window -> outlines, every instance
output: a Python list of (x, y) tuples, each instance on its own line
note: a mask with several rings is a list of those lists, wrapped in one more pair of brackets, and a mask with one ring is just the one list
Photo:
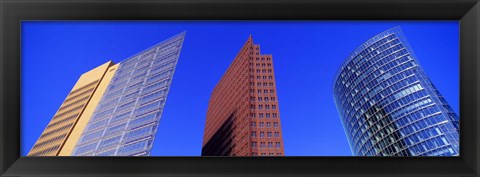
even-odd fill
[(117, 143), (118, 143), (121, 137), (122, 136), (118, 136), (105, 140), (103, 140), (100, 144), (98, 148), (100, 149), (103, 148), (108, 147)]
[(251, 127), (256, 127), (256, 122), (251, 122)]
[(250, 117), (255, 118), (256, 116), (256, 114), (255, 113), (251, 113), (250, 116)]
[(272, 117), (275, 118), (277, 118), (277, 113), (272, 113)]
[(265, 105), (265, 109), (270, 109), (270, 105)]
[(276, 105), (272, 105), (272, 109), (276, 109)]
[(271, 122), (267, 122), (266, 125), (266, 127), (271, 127)]
[(256, 137), (256, 132), (254, 131), (251, 132), (251, 137)]
[(90, 144), (77, 148), (76, 152), (74, 153), (78, 155), (80, 154), (84, 154), (83, 153), (91, 151), (95, 149), (97, 145), (97, 142)]
[(264, 132), (260, 132), (260, 137), (264, 137)]
[(271, 88), (270, 93), (273, 94), (274, 92), (273, 88), (272, 90)]
[(278, 127), (279, 123), (278, 125), (278, 122), (274, 122), (274, 127)]
[(265, 142), (261, 142), (260, 144), (260, 148), (265, 148), (266, 147), (266, 143)]
[(156, 115), (155, 113), (153, 114), (149, 114), (142, 117), (137, 118), (134, 120), (130, 121), (129, 126), (131, 128), (133, 128), (145, 125), (150, 123), (156, 121)]
[(280, 148), (281, 147), (280, 142), (276, 142), (276, 148)]
[[(273, 142), (268, 142), (268, 148), (273, 148)], [(272, 154), (273, 154), (273, 153), (272, 152)]]
[(147, 145), (148, 141), (143, 141), (141, 142), (140, 142), (132, 144), (122, 147), (119, 151), (119, 153), (127, 153), (129, 152), (141, 150)]
[(257, 147), (257, 142), (252, 142), (252, 147)]
[(80, 143), (82, 143), (98, 138), (100, 138), (103, 132), (103, 130), (102, 130), (86, 135), (84, 135), (81, 139)]
[(262, 97), (258, 97), (258, 101), (262, 101)]
[(266, 118), (270, 118), (270, 113), (266, 113)]
[(105, 136), (112, 134), (121, 130), (125, 127), (126, 123), (125, 123), (111, 127), (106, 130)]
[(160, 101), (156, 101), (152, 103), (146, 105), (137, 109), (136, 111), (136, 115), (141, 115), (149, 112), (158, 110), (158, 108), (162, 105), (164, 100), (158, 100)]
[(263, 113), (259, 113), (259, 118), (263, 118), (264, 116), (264, 114)]
[(258, 109), (263, 109), (263, 105), (258, 105)]
[(259, 127), (264, 127), (264, 122), (260, 122)]
[(125, 140), (129, 141), (135, 139), (140, 138), (149, 134), (153, 131), (154, 127), (152, 126), (148, 126), (150, 127), (139, 128), (141, 129), (134, 130), (128, 133), (124, 138)]
[(267, 132), (267, 136), (269, 137), (273, 137), (273, 136), (272, 132)]
[(275, 132), (274, 135), (275, 137), (279, 137), (279, 132)]

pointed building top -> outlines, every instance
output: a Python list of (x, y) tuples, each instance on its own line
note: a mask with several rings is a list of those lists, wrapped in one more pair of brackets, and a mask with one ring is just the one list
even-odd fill
[(253, 44), (253, 39), (252, 34), (250, 34), (246, 42), (245, 41), (245, 45)]

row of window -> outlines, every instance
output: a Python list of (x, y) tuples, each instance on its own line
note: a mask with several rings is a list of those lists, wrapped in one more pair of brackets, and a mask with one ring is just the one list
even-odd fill
[[(276, 118), (278, 117), (277, 113), (258, 113), (258, 117), (260, 118), (264, 118), (264, 114), (265, 116), (265, 118), (271, 118), (269, 117)], [(256, 118), (257, 117), (257, 113), (250, 113), (250, 117), (252, 118)]]
[[(274, 94), (275, 93), (274, 89), (269, 89), (271, 90), (265, 89), (263, 90), (263, 94), (269, 94), (267, 93)], [(257, 92), (257, 94), (262, 94), (262, 90), (258, 89)], [(250, 89), (250, 93), (255, 93), (255, 90), (254, 89)]]
[(60, 146), (61, 145), (56, 145), (52, 147), (38, 152), (28, 155), (31, 156), (36, 156), (48, 154), (52, 152), (57, 151)]
[[(262, 127), (261, 128), (265, 127), (265, 125), (267, 125), (266, 127), (272, 127), (272, 124), (269, 122), (268, 122), (265, 124), (265, 122), (259, 122), (258, 125), (258, 127)], [(250, 125), (253, 127), (257, 127), (257, 123), (257, 122), (252, 121)], [(276, 126), (277, 127), (278, 127), (278, 123)], [(274, 126), (275, 127), (275, 123)], [(276, 133), (278, 133), (277, 131)]]
[(52, 118), (55, 119), (61, 117), (70, 113), (75, 112), (83, 108), (85, 104), (81, 104), (83, 105), (80, 105), (76, 107), (70, 109), (59, 114), (58, 113)]
[(74, 95), (74, 94), (87, 88), (96, 84), (98, 84), (96, 83), (100, 80), (96, 80), (94, 81), (89, 83), (84, 86), (81, 87), (75, 90), (70, 92), (69, 95)]
[[(260, 142), (259, 145), (261, 146), (258, 146), (260, 148), (266, 148), (268, 144), (268, 148), (273, 148), (274, 146), (273, 142)], [(281, 143), (279, 142), (275, 142), (275, 148), (281, 148)], [(253, 141), (251, 145), (251, 147), (255, 147), (253, 148), (257, 147), (257, 144), (257, 142), (255, 141)]]
[[(255, 66), (257, 67), (261, 67), (259, 66), (263, 67), (267, 67), (266, 66), (270, 67), (271, 65), (271, 63), (256, 63)], [(250, 66), (253, 66), (253, 63), (250, 63)]]
[(64, 101), (63, 105), (64, 104), (71, 102), (69, 101), (75, 100), (80, 97), (84, 98), (83, 97), (84, 95), (88, 93), (89, 94), (96, 88), (91, 88), (78, 94), (74, 96), (70, 97), (69, 97), (65, 100)]
[[(256, 57), (255, 60), (257, 61), (261, 61), (259, 60), (264, 61), (267, 60), (265, 61), (269, 61), (272, 59), (269, 57)], [(253, 61), (253, 57), (249, 57), (249, 61)], [(258, 51), (256, 54), (259, 55)], [(253, 52), (249, 53), (252, 54), (253, 54)]]
[(59, 108), (58, 112), (60, 112), (60, 111), (70, 107), (83, 101), (87, 100), (90, 96), (91, 95), (88, 95), (84, 97), (71, 103), (70, 103)]
[[(256, 68), (256, 73), (273, 73), (273, 70), (271, 69), (257, 69)], [(251, 72), (249, 73), (253, 73), (255, 70), (253, 69), (248, 70)]]
[[(274, 132), (266, 132), (267, 133), (267, 137), (271, 138), (272, 136), (273, 138), (274, 136), (274, 133)], [(257, 133), (256, 131), (252, 131), (251, 133), (251, 137), (257, 137)], [(263, 132), (259, 132), (259, 137), (263, 138), (264, 136), (265, 138), (265, 132), (262, 131)], [(279, 134), (280, 133), (276, 132), (275, 133), (279, 133), (277, 134), (276, 135), (278, 136), (275, 136), (276, 137), (279, 137)]]
[[(257, 82), (257, 87), (260, 87), (265, 86), (263, 87), (271, 86), (269, 87), (274, 86), (274, 83), (272, 82), (266, 83), (268, 82), (262, 82), (264, 83), (260, 82)], [(254, 86), (256, 84), (254, 82), (250, 82), (250, 86)]]
[(65, 125), (61, 127), (57, 128), (53, 130), (47, 131), (47, 132), (42, 134), (40, 138), (43, 138), (48, 137), (48, 136), (64, 130), (71, 127), (74, 124), (72, 123)]
[(271, 109), (275, 109), (277, 108), (276, 105), (273, 104), (273, 106), (272, 104), (270, 108), (270, 105), (252, 105), (254, 104), (250, 105), (250, 109), (257, 109), (261, 110), (265, 108), (266, 110), (267, 108), (267, 110), (271, 108)]
[[(268, 80), (272, 80), (273, 78), (273, 76), (272, 75), (268, 75), (268, 77), (267, 76), (256, 76), (256, 79), (259, 80), (267, 80), (267, 77), (268, 79)], [(255, 76), (254, 75), (250, 75), (250, 79), (255, 79)]]
[(39, 148), (43, 146), (59, 140), (64, 138), (67, 134), (65, 133), (66, 134), (62, 134), (58, 136), (51, 138), (47, 140), (45, 140), (40, 143), (36, 143), (32, 149), (34, 149)]
[[(252, 156), (258, 156), (258, 153), (254, 152), (253, 151)], [(275, 153), (268, 153), (268, 156), (275, 156)], [(267, 153), (261, 153), (261, 156), (267, 156)], [(282, 153), (276, 153), (276, 156), (282, 156)]]
[(259, 98), (254, 97), (250, 97), (250, 101), (259, 101), (259, 102), (263, 101), (268, 102), (270, 101), (274, 102), (276, 101), (275, 97), (257, 97)]
[(75, 114), (60, 120), (54, 123), (47, 124), (49, 125), (45, 128), (48, 129), (49, 129), (56, 126), (57, 125), (61, 124), (68, 121), (75, 119), (79, 114), (78, 112), (77, 114)]

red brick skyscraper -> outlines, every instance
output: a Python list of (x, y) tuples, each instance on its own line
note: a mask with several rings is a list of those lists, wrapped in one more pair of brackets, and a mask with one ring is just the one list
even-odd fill
[(276, 90), (272, 56), (260, 54), (260, 46), (253, 43), (252, 37), (250, 36), (213, 91), (209, 103), (202, 150), (202, 156), (284, 156), (284, 152), (278, 102)]

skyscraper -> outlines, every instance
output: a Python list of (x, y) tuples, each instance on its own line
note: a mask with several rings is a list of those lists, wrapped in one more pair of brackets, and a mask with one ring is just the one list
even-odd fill
[(334, 86), (334, 99), (339, 113), (352, 151), (354, 155), (365, 156), (459, 156), (459, 118), (426, 75), (413, 52), (400, 28), (396, 27), (379, 34), (368, 40), (353, 52), (342, 65), (337, 74)]
[(33, 156), (137, 156), (149, 155), (151, 150), (164, 106), (183, 42), (185, 33), (183, 32), (155, 45), (116, 64), (108, 62), (82, 75), (28, 155)]
[(251, 35), (212, 92), (208, 107), (207, 116), (202, 149), (202, 156), (284, 156), (284, 152), (281, 127), (272, 57), (271, 55), (261, 54), (259, 45), (253, 43)]

